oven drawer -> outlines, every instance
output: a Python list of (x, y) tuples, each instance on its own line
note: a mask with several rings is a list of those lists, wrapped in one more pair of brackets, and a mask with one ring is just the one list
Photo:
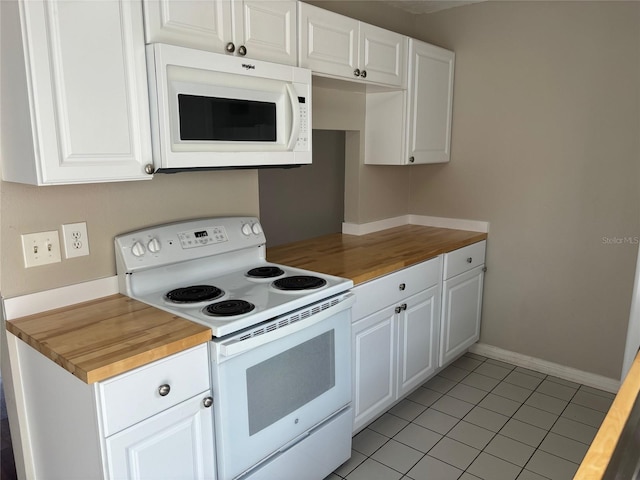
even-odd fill
[(444, 273), (443, 277), (445, 280), (465, 272), (485, 263), (485, 259), (486, 241), (481, 241), (448, 253), (444, 255)]
[(389, 305), (396, 303), (438, 283), (441, 276), (441, 258), (437, 257), (432, 259), (356, 286), (352, 290), (356, 295), (356, 302), (352, 309), (352, 322), (355, 322)]
[(105, 438), (129, 426), (175, 405), (210, 388), (208, 351), (207, 344), (203, 344), (189, 350), (179, 353), (98, 384), (98, 400), (100, 404)]

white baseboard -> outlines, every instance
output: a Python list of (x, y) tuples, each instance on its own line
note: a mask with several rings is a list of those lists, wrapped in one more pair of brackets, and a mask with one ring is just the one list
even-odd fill
[(568, 367), (562, 365), (499, 348), (491, 345), (480, 343), (475, 343), (468, 351), (477, 354), (549, 375), (602, 390), (612, 393), (617, 393), (621, 384), (620, 380), (610, 378)]
[(3, 299), (5, 319), (10, 320), (46, 311), (100, 298), (118, 293), (118, 280), (117, 276), (113, 276), (82, 283), (58, 288), (21, 296)]
[(362, 224), (346, 223), (342, 223), (342, 231), (344, 234), (359, 235), (363, 235), (387, 229), (409, 224), (416, 225), (455, 229), (480, 232), (485, 233), (489, 232), (489, 223), (482, 221), (436, 217), (417, 215), (405, 215)]
[(363, 235), (379, 231), (404, 225), (410, 224), (409, 215), (402, 216), (361, 224), (348, 223), (344, 222), (342, 225), (342, 231), (344, 234), (359, 235)]
[(484, 221), (469, 220), (463, 219), (456, 219), (440, 217), (436, 217), (417, 215), (409, 215), (409, 223), (415, 225), (430, 226), (435, 227), (455, 229), (487, 233), (489, 232), (489, 223)]

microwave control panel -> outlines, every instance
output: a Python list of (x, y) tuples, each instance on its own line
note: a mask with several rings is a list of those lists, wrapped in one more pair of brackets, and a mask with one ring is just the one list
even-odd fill
[(300, 128), (296, 145), (294, 150), (299, 150), (306, 151), (308, 148), (309, 133), (308, 110), (308, 106), (306, 101), (306, 97), (298, 97), (299, 106), (300, 122)]

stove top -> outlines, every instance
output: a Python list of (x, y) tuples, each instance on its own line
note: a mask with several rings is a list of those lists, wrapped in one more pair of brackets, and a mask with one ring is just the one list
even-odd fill
[(215, 337), (222, 337), (346, 292), (353, 286), (352, 280), (267, 262), (265, 258), (265, 238), (257, 219), (252, 217), (226, 217), (195, 220), (152, 227), (116, 237), (116, 256), (120, 292), (131, 297), (186, 319), (209, 326)]

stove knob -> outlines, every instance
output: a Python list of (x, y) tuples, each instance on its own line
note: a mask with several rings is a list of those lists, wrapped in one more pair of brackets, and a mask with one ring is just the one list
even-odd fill
[(243, 224), (242, 228), (242, 232), (245, 236), (249, 236), (252, 232), (251, 226), (248, 224)]
[(156, 238), (154, 237), (148, 242), (147, 247), (150, 252), (155, 253), (159, 252), (161, 249), (161, 245), (160, 241)]
[(260, 224), (258, 223), (253, 223), (251, 228), (254, 234), (257, 235), (261, 234), (263, 231)]
[(134, 256), (139, 257), (143, 256), (145, 253), (145, 248), (144, 246), (141, 242), (137, 241), (132, 245), (131, 250), (131, 252)]

